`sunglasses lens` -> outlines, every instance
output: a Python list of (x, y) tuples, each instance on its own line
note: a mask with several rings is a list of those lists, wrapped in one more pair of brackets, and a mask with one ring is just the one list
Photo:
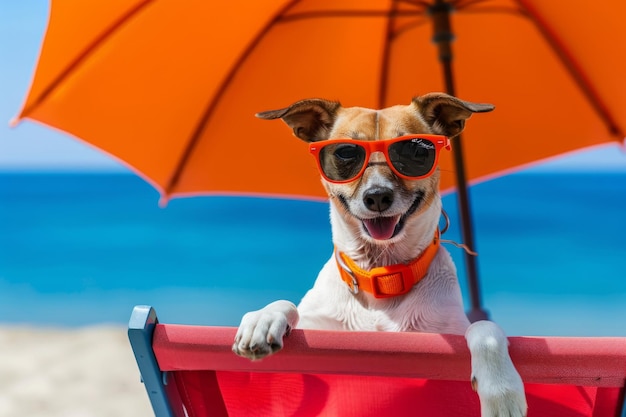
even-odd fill
[(346, 143), (327, 144), (320, 150), (319, 157), (321, 167), (325, 176), (329, 179), (335, 181), (347, 181), (357, 176), (365, 163), (366, 155), (366, 151), (361, 145)]
[(416, 138), (394, 143), (390, 145), (388, 149), (389, 157), (395, 169), (404, 175), (411, 177), (419, 177), (428, 174), (434, 165), (436, 157), (436, 147), (431, 141), (419, 138)]

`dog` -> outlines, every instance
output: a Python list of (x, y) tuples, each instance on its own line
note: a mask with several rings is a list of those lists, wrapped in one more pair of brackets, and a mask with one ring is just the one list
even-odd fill
[(254, 361), (279, 351), (283, 345), (283, 337), (293, 328), (371, 331), (409, 331), (465, 335), (471, 355), (471, 385), (479, 395), (482, 417), (510, 416), (521, 417), (526, 415), (527, 409), (523, 383), (509, 356), (507, 338), (497, 325), (489, 321), (477, 321), (471, 325), (465, 314), (455, 267), (448, 252), (440, 244), (438, 226), (442, 208), (439, 192), (439, 169), (436, 165), (438, 154), (450, 146), (448, 140), (460, 134), (471, 114), (494, 110), (494, 105), (468, 102), (443, 93), (429, 93), (412, 99), (410, 104), (393, 106), (379, 110), (357, 107), (343, 107), (340, 103), (322, 99), (301, 100), (286, 108), (258, 113), (260, 119), (282, 119), (299, 139), (306, 141), (317, 160), (324, 186), (330, 200), (330, 221), (335, 252), (321, 270), (313, 286), (305, 295), (298, 306), (286, 300), (276, 301), (259, 310), (244, 314), (237, 332), (232, 351)]

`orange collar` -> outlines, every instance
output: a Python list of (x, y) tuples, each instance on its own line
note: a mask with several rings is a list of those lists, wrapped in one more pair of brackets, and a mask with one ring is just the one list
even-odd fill
[(358, 294), (359, 291), (365, 291), (372, 294), (377, 298), (386, 298), (405, 294), (426, 275), (430, 265), (436, 254), (440, 245), (440, 236), (438, 228), (433, 241), (422, 253), (419, 257), (407, 264), (399, 264), (374, 268), (370, 271), (366, 271), (358, 267), (353, 260), (343, 253), (335, 251), (335, 256), (342, 280), (347, 284), (353, 294)]

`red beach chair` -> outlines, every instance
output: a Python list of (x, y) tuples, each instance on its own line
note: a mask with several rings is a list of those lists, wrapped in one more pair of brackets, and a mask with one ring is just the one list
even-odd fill
[[(414, 333), (341, 332), (331, 331), (295, 330), (285, 339), (284, 349), (275, 355), (254, 363), (230, 352), (236, 329), (229, 327), (190, 326), (158, 323), (155, 311), (150, 306), (136, 306), (129, 322), (129, 336), (143, 380), (156, 416), (196, 417), (317, 416), (365, 417), (370, 416), (419, 416), (436, 417), (480, 415), (479, 399), (470, 387), (470, 357), (464, 338), (460, 336)], [(510, 354), (524, 381), (530, 417), (626, 417), (624, 402), (626, 375), (626, 338), (542, 337), (510, 337)]]

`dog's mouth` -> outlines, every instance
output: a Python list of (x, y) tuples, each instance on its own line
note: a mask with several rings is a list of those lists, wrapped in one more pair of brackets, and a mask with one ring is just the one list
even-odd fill
[(400, 214), (392, 217), (378, 217), (370, 219), (362, 220), (362, 222), (368, 234), (373, 238), (379, 240), (386, 240), (391, 238), (399, 232), (400, 220), (401, 218)]
[(424, 198), (424, 192), (418, 192), (414, 201), (407, 211), (402, 215), (383, 217), (385, 216), (362, 220), (363, 225), (366, 231), (373, 239), (380, 240), (388, 240), (398, 235), (402, 230), (407, 218), (413, 214), (417, 210)]

